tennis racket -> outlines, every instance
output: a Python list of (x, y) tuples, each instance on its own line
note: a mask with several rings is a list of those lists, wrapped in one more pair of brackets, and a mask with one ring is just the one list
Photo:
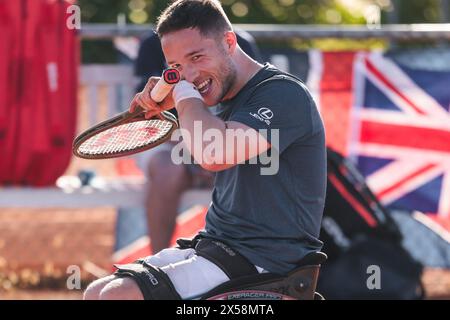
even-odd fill
[[(130, 155), (150, 149), (168, 140), (175, 129), (178, 128), (178, 122), (175, 116), (169, 112), (165, 111), (161, 111), (161, 119), (157, 116), (150, 119), (145, 119), (145, 110), (137, 106), (133, 112), (126, 111), (96, 125), (82, 133), (73, 141), (73, 154), (78, 157), (86, 159), (104, 159), (113, 158)], [(151, 91), (151, 97), (156, 102), (161, 102), (171, 90), (172, 86), (179, 82), (180, 76), (176, 69), (166, 69), (163, 73), (162, 77)]]

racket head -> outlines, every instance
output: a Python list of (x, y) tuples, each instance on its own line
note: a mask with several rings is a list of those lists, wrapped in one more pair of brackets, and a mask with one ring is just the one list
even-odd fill
[(169, 112), (163, 111), (161, 113), (163, 120), (157, 117), (149, 119), (145, 119), (145, 113), (141, 110), (133, 113), (125, 112), (121, 113), (110, 119), (100, 123), (84, 132), (75, 138), (73, 145), (73, 154), (79, 158), (90, 159), (107, 159), (120, 157), (130, 155), (150, 149), (155, 147), (169, 139), (174, 130), (178, 128), (178, 122), (175, 116)]

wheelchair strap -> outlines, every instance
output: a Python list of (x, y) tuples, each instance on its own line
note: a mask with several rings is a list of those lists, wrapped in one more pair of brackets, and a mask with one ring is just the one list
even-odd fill
[(255, 266), (239, 253), (224, 243), (216, 240), (202, 237), (196, 237), (192, 240), (180, 239), (177, 242), (180, 248), (194, 248), (197, 255), (206, 259), (214, 263), (232, 280), (236, 279), (240, 277), (259, 274)]

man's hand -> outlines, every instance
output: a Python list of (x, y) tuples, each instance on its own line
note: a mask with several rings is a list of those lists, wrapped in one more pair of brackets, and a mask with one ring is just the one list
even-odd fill
[(151, 92), (161, 77), (150, 77), (145, 87), (141, 92), (137, 93), (130, 104), (129, 112), (133, 112), (137, 106), (141, 106), (146, 111), (145, 116), (148, 119), (158, 115), (161, 111), (173, 109), (175, 105), (174, 101), (172, 97), (173, 88), (169, 93), (163, 101), (157, 104), (151, 97)]

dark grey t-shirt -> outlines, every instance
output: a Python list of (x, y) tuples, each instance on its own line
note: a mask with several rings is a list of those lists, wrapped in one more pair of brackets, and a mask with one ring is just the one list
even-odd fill
[[(326, 181), (326, 153), (324, 128), (319, 114), (312, 97), (303, 83), (289, 75), (272, 77), (283, 73), (267, 63), (243, 88), (233, 99), (222, 103), (219, 114), (223, 120), (240, 122), (257, 130), (262, 129), (268, 130), (268, 139), (272, 146), (270, 156), (279, 156), (279, 162), (276, 174), (263, 175), (261, 168), (277, 167), (258, 157), (255, 165), (247, 162), (217, 173), (212, 198), (212, 202), (206, 217), (206, 227), (202, 235), (223, 241), (238, 251), (254, 264), (271, 272), (286, 273), (294, 268), (297, 262), (310, 252), (321, 250), (322, 242), (318, 239), (325, 197)], [(278, 129), (279, 143), (276, 134), (270, 129)]]

